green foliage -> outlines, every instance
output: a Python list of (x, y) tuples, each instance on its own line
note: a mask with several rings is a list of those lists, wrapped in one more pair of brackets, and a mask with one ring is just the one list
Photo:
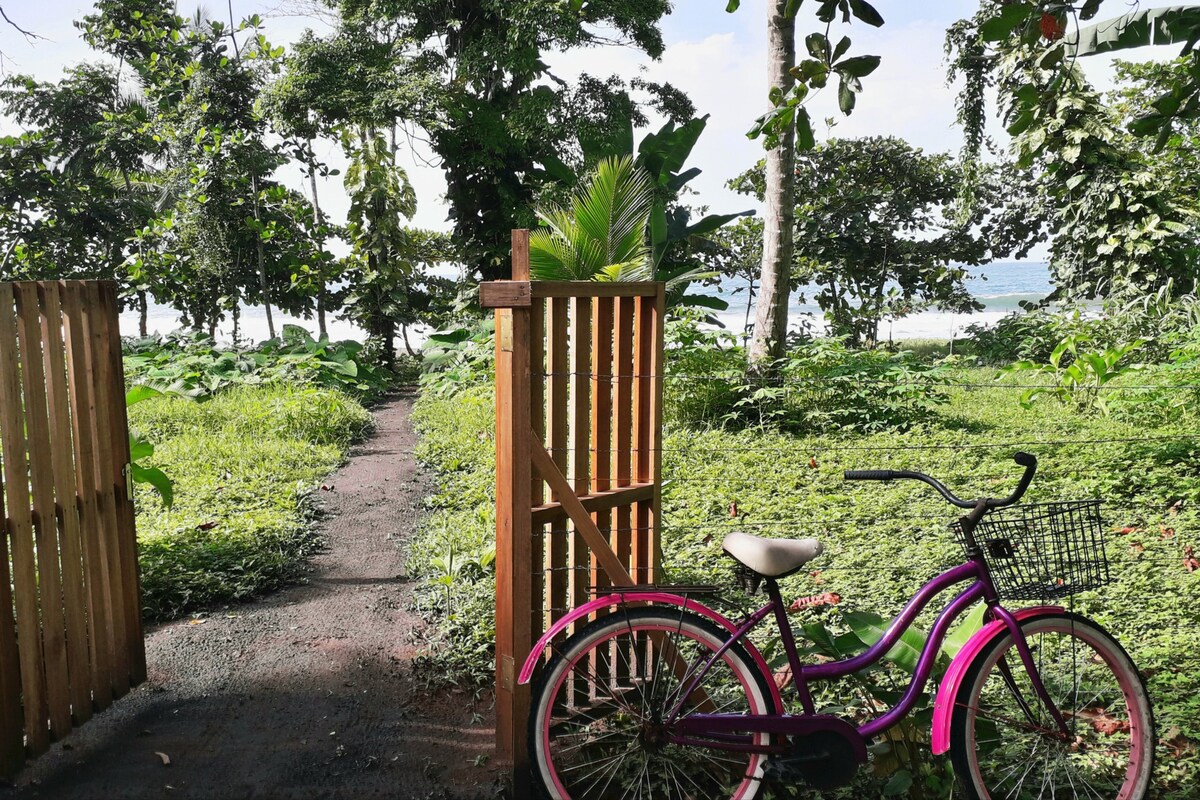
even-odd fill
[(935, 407), (946, 402), (947, 367), (938, 363), (924, 363), (908, 351), (858, 350), (835, 338), (800, 339), (775, 366), (774, 377), (762, 379), (744, 373), (745, 355), (731, 334), (708, 326), (694, 314), (668, 323), (667, 355), (669, 378), (664, 402), (668, 418), (686, 424), (713, 424), (734, 427), (766, 425), (813, 432), (872, 432), (892, 429), (903, 430), (932, 419)]
[(1022, 407), (1029, 408), (1037, 397), (1047, 394), (1056, 397), (1063, 405), (1072, 404), (1080, 413), (1098, 409), (1107, 415), (1109, 406), (1100, 391), (1110, 381), (1128, 373), (1141, 370), (1144, 365), (1122, 363), (1129, 354), (1145, 343), (1140, 340), (1099, 350), (1085, 350), (1081, 347), (1092, 343), (1085, 335), (1073, 334), (1062, 340), (1051, 353), (1048, 362), (1040, 364), (1025, 360), (1015, 362), (1006, 370), (1048, 377), (1052, 383), (1047, 386), (1036, 386), (1025, 390), (1020, 397)]
[(412, 420), (421, 436), (417, 454), (435, 475), (434, 494), (426, 500), (427, 511), (408, 554), (408, 568), (423, 581), (416, 604), (423, 616), (440, 623), (445, 639), (435, 644), (422, 664), (421, 672), (430, 683), (459, 683), (483, 687), (493, 676), (494, 615), (495, 589), (491, 558), (494, 554), (494, 405), (490, 385), (463, 386), (452, 396), (425, 391), (417, 402)]
[[(1077, 63), (1064, 5), (1041, 1), (986, 5), (974, 19), (954, 26), (946, 44), (955, 56), (955, 73), (966, 73), (969, 93), (960, 97), (960, 121), (968, 126), (968, 145), (977, 159), (982, 144), (985, 86), (997, 85), (1004, 119), (1020, 164), (1037, 168), (1039, 198), (1053, 236), (1051, 262), (1059, 294), (1068, 298), (1131, 297), (1172, 285), (1179, 291), (1190, 291), (1194, 281), (1196, 209), (1194, 179), (1184, 174), (1195, 170), (1175, 166), (1195, 131), (1196, 90), (1200, 56), (1187, 45), (1188, 63), (1146, 83), (1143, 97), (1111, 104), (1088, 84)], [(1100, 29), (1120, 37), (1124, 23), (1101, 23)], [(1084, 19), (1094, 16), (1102, 3), (1092, 0), (1079, 15)], [(1136, 10), (1128, 18), (1137, 29), (1149, 16)], [(1170, 143), (1175, 152), (1169, 157), (1155, 156), (1153, 151)], [(1152, 131), (1160, 136), (1151, 146), (1137, 138)]]
[[(838, 79), (838, 103), (840, 112), (849, 116), (855, 106), (857, 94), (863, 90), (861, 79), (873, 73), (880, 63), (879, 56), (848, 56), (851, 40), (845, 35), (835, 45), (829, 38), (830, 25), (839, 15), (844, 23), (849, 23), (852, 17), (872, 27), (881, 27), (885, 21), (872, 5), (864, 0), (822, 0), (816, 7), (816, 18), (826, 28), (809, 34), (803, 39), (809, 56), (791, 69), (792, 85), (771, 88), (770, 99), (774, 108), (756, 121), (748, 136), (753, 139), (763, 134), (766, 149), (775, 149), (786, 130), (796, 129), (799, 150), (811, 149), (816, 142), (809, 110), (805, 106), (811, 95), (825, 88), (833, 76)], [(788, 2), (785, 8), (787, 18), (795, 18), (800, 2)], [(737, 0), (731, 0), (727, 6), (727, 12), (735, 12), (741, 3)]]
[(494, 319), (484, 318), (459, 324), (431, 334), (423, 351), (424, 372), (419, 379), (424, 390), (443, 397), (453, 396), (471, 388), (491, 385), (494, 378), (495, 351), (494, 342)]
[[(784, 581), (785, 598), (835, 591), (844, 598), (838, 609), (892, 616), (925, 580), (963, 557), (944, 526), (957, 515), (931, 492), (915, 484), (845, 484), (842, 469), (874, 468), (917, 469), (945, 478), (960, 495), (1008, 493), (1015, 480), (1011, 449), (1036, 452), (1042, 465), (1028, 498), (1030, 502), (1101, 497), (1109, 524), (1135, 528), (1134, 533), (1105, 535), (1116, 584), (1101, 593), (1076, 597), (1075, 610), (1098, 619), (1122, 641), (1147, 676), (1162, 738), (1172, 742), (1160, 762), (1159, 795), (1174, 800), (1188, 798), (1200, 769), (1200, 633), (1185, 614), (1200, 601), (1200, 573), (1188, 573), (1183, 561), (1184, 547), (1200, 547), (1200, 447), (1193, 442), (1200, 402), (1185, 402), (1162, 411), (1152, 433), (1159, 441), (1125, 442), (1148, 436), (1143, 422), (1126, 418), (1114, 402), (1112, 415), (1083, 415), (1057, 403), (1038, 403), (1026, 411), (1016, 404), (1018, 373), (994, 382), (995, 369), (974, 368), (958, 371), (944, 390), (949, 401), (935, 408), (931, 424), (857, 435), (851, 443), (833, 433), (686, 426), (672, 419), (664, 440), (663, 550), (668, 581), (732, 586), (731, 562), (719, 549), (724, 532), (743, 526), (763, 535), (821, 537), (826, 553), (808, 570)], [(438, 479), (416, 564), (448, 552), (471, 552), (490, 546), (494, 532), (492, 398), (486, 386), (451, 399), (425, 394), (419, 404), (423, 457)], [(484, 682), (492, 680), (492, 652), (482, 645), (490, 633), (489, 582), (459, 584), (451, 628), (476, 663), (465, 674)], [(892, 777), (887, 770), (904, 768), (899, 753), (928, 733), (927, 720), (916, 720), (903, 741), (888, 740), (876, 755), (882, 775), (865, 774), (847, 797), (878, 797)], [(948, 797), (952, 782), (942, 761), (922, 761), (910, 774), (917, 790), (929, 797)], [(805, 609), (793, 617), (799, 625), (827, 624), (833, 639), (846, 647), (853, 631), (823, 609)], [(829, 706), (862, 695), (862, 687), (840, 685), (819, 690), (818, 703)], [(867, 677), (885, 691), (902, 688), (901, 678), (882, 671)], [(462, 653), (447, 653), (439, 669), (463, 671)], [(683, 390), (702, 380), (666, 383), (666, 403)], [(1164, 366), (1136, 375), (1138, 383), (1160, 383)], [(861, 713), (878, 713), (869, 695), (850, 703)], [(438, 605), (432, 617), (442, 617), (442, 592), (429, 588)], [(725, 610), (736, 614), (745, 601), (729, 599)], [(431, 578), (437, 571), (426, 565), (417, 573)], [(923, 616), (918, 625), (928, 631), (933, 618)], [(965, 449), (963, 443), (992, 445)], [(728, 517), (736, 502), (738, 519)]]
[(538, 280), (591, 280), (614, 281), (652, 280), (653, 272), (647, 240), (647, 231), (653, 199), (649, 176), (628, 156), (603, 158), (575, 192), (570, 208), (552, 207), (537, 210), (537, 216), (545, 227), (535, 230), (530, 237), (530, 265), (532, 276)]
[[(1008, 211), (1019, 200), (1019, 191), (1002, 191), (1000, 186), (1013, 184), (1011, 173), (993, 169), (975, 191), (987, 196), (989, 204), (960, 209), (956, 202), (961, 190), (961, 166), (946, 154), (927, 154), (894, 137), (869, 137), (858, 139), (836, 139), (797, 155), (793, 287), (812, 282), (821, 287), (814, 298), (836, 334), (850, 337), (853, 342), (871, 345), (878, 339), (880, 323), (931, 308), (964, 313), (982, 308), (964, 287), (969, 267), (1027, 250), (1038, 237), (1040, 222)], [(730, 182), (734, 189), (764, 199), (764, 170), (761, 164)]]
[(166, 392), (202, 399), (234, 386), (279, 383), (321, 386), (338, 389), (366, 400), (379, 398), (393, 387), (393, 377), (388, 371), (363, 362), (360, 357), (363, 346), (353, 341), (330, 342), (326, 337), (315, 339), (301, 327), (286, 325), (281, 339), (268, 341), (254, 348), (219, 345), (204, 333), (182, 331), (171, 334), (126, 342), (124, 363), (127, 380)]
[(143, 606), (148, 619), (168, 619), (190, 610), (250, 598), (295, 578), (319, 545), (309, 525), (312, 514), (310, 493), (322, 477), (341, 462), (346, 448), (368, 430), (373, 420), (363, 408), (339, 391), (278, 385), (233, 388), (202, 404), (177, 396), (156, 396), (129, 408), (130, 426), (135, 435), (157, 442), (153, 454), (145, 457), (146, 464), (170, 474), (175, 482), (176, 498), (169, 510), (152, 490), (139, 486), (136, 495)]

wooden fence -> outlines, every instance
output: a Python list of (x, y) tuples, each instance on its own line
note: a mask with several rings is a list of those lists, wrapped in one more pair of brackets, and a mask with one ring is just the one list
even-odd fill
[(525, 734), (530, 701), (529, 686), (516, 686), (515, 677), (537, 638), (556, 620), (607, 587), (654, 583), (660, 563), (658, 528), (661, 496), (661, 426), (664, 290), (662, 283), (530, 282), (528, 231), (513, 231), (513, 280), (481, 284), (481, 304), (496, 311), (496, 439), (497, 501), (496, 618), (497, 756), (511, 762), (518, 781), (527, 775)]
[(11, 778), (28, 756), (35, 756), (145, 678), (133, 510), (127, 479), (129, 456), (116, 289), (110, 281), (0, 283), (0, 456), (2, 460), (0, 508), (6, 535), (0, 537), (0, 729), (0, 774)]

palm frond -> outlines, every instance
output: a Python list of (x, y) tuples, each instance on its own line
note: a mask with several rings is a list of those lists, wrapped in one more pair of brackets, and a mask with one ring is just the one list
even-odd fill
[(651, 269), (646, 232), (653, 201), (653, 188), (646, 173), (636, 165), (630, 156), (602, 159), (588, 178), (577, 190), (568, 209), (552, 206), (537, 210), (537, 215), (544, 227), (531, 235), (530, 248), (531, 272), (534, 278), (545, 280), (647, 280)]

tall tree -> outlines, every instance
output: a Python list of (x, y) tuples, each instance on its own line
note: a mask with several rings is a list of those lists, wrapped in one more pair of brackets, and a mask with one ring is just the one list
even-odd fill
[[(781, 356), (786, 339), (792, 263), (793, 259), (795, 125), (789, 120), (776, 134), (774, 146), (767, 150), (765, 170), (765, 216), (759, 301), (756, 309), (754, 332), (748, 354), (752, 364), (763, 364)], [(768, 9), (768, 84), (773, 98), (790, 94), (794, 86), (796, 20), (791, 0), (771, 0)]]
[[(842, 114), (852, 113), (862, 80), (879, 66), (878, 56), (847, 56), (851, 43), (845, 35), (835, 44), (829, 39), (830, 25), (839, 17), (847, 24), (853, 17), (874, 27), (884, 24), (881, 16), (867, 0), (821, 0), (816, 5), (816, 18), (826, 27), (805, 37), (808, 57), (796, 64), (796, 15), (802, 3), (794, 0), (768, 0), (768, 96), (772, 107), (748, 134), (753, 138), (765, 133), (767, 155), (763, 257), (754, 333), (748, 350), (749, 364), (753, 371), (769, 371), (785, 349), (791, 281), (793, 211), (795, 200), (794, 161), (796, 148), (810, 150), (816, 143), (806, 103), (813, 91), (825, 88), (832, 77), (838, 78), (838, 102)], [(741, 0), (729, 0), (726, 11), (737, 11)]]
[[(814, 299), (824, 312), (831, 331), (859, 345), (875, 345), (881, 324), (929, 307), (965, 313), (982, 308), (963, 286), (969, 267), (1012, 255), (1023, 256), (1040, 238), (1041, 222), (1028, 214), (1018, 174), (1010, 168), (996, 166), (984, 173), (978, 190), (986, 200), (965, 216), (957, 209), (962, 166), (946, 154), (927, 154), (896, 137), (871, 137), (859, 139), (835, 139), (799, 155), (795, 172), (797, 183), (794, 284), (810, 283), (819, 286)], [(762, 166), (733, 181), (734, 188), (761, 195), (765, 184)], [(1008, 213), (1015, 205), (1021, 213)]]
[[(528, 227), (533, 221), (531, 210), (542, 186), (561, 180), (563, 147), (586, 122), (575, 113), (584, 108), (568, 83), (553, 75), (542, 56), (553, 50), (621, 43), (658, 57), (664, 48), (658, 22), (671, 6), (668, 0), (594, 0), (587, 2), (552, 0), (447, 3), (442, 0), (341, 0), (339, 6), (345, 27), (394, 26), (397, 45), (403, 47), (406, 55), (398, 61), (397, 72), (427, 88), (409, 119), (424, 128), (446, 174), (448, 202), (456, 238), (470, 267), (486, 278), (502, 277), (507, 269), (511, 227)], [(624, 88), (599, 82), (594, 88), (615, 97)]]
[(352, 157), (344, 180), (351, 199), (348, 227), (348, 236), (354, 250), (354, 266), (350, 269), (351, 293), (347, 301), (349, 313), (368, 333), (372, 346), (386, 367), (394, 363), (396, 330), (408, 307), (407, 285), (415, 271), (410, 256), (410, 235), (401, 222), (416, 212), (416, 197), (405, 171), (396, 163), (391, 146), (380, 132), (362, 128), (354, 134), (354, 140), (346, 145)]

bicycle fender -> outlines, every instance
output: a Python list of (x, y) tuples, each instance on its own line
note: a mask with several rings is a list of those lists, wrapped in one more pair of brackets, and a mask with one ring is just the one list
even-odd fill
[[(526, 658), (518, 679), (519, 684), (529, 683), (544, 652), (554, 638), (560, 635), (573, 623), (601, 609), (633, 603), (654, 603), (681, 607), (705, 617), (730, 633), (734, 633), (739, 629), (733, 622), (702, 604), (683, 596), (662, 592), (631, 591), (627, 592), (616, 592), (599, 597), (575, 609), (560, 619), (543, 634)], [(767, 680), (777, 708), (783, 708), (780, 691), (772, 677), (772, 672), (760, 652), (748, 638), (743, 638), (741, 642)]]
[[(999, 619), (984, 626), (972, 636), (953, 659), (939, 687), (935, 702), (932, 730), (932, 751), (936, 756), (945, 753), (950, 747), (950, 731), (955, 698), (971, 664), (989, 643), (1008, 632), (1007, 626)], [(1040, 606), (1015, 611), (1014, 616), (1019, 622), (1033, 617), (1065, 613), (1065, 608), (1053, 606)]]

